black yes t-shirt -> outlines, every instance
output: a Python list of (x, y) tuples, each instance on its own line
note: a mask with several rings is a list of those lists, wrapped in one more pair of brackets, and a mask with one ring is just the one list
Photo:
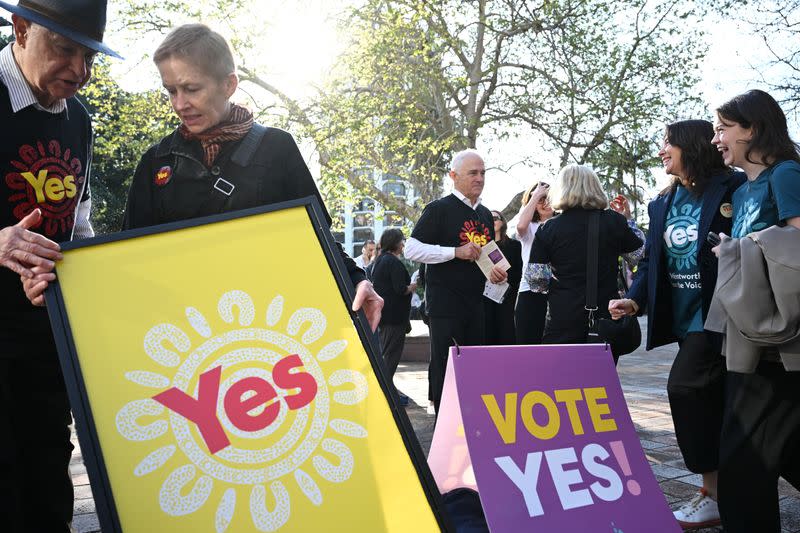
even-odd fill
[[(495, 237), (491, 212), (481, 204), (474, 210), (452, 194), (427, 205), (412, 233), (412, 237), (423, 243), (451, 247), (458, 247), (471, 242), (484, 246)], [(477, 306), (482, 306), (482, 296), (486, 279), (476, 263), (455, 258), (444, 263), (427, 265), (426, 270), (426, 309), (429, 315), (435, 317), (457, 317), (467, 315), (473, 312)]]
[[(88, 198), (88, 169), (90, 162), (91, 128), (88, 113), (75, 98), (68, 99), (66, 112), (55, 114), (37, 110), (32, 105), (13, 114), (6, 86), (0, 83), (0, 185), (0, 228), (14, 225), (37, 208), (42, 210), (43, 221), (31, 230), (59, 243), (70, 240), (75, 222), (75, 214), (79, 202)], [(0, 358), (15, 357), (28, 357), (55, 353), (47, 313), (44, 308), (32, 306), (25, 296), (19, 275), (8, 269), (0, 267), (0, 292), (2, 299), (0, 310)]]

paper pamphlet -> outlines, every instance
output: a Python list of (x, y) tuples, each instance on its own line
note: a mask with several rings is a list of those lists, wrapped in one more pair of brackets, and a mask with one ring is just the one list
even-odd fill
[(499, 304), (503, 302), (506, 293), (509, 287), (509, 285), (506, 281), (496, 284), (486, 280), (483, 295), (493, 301)]
[(482, 247), (481, 254), (476, 262), (479, 267), (488, 280), (493, 266), (498, 265), (507, 271), (511, 266), (510, 264), (501, 251), (495, 241), (490, 241)]

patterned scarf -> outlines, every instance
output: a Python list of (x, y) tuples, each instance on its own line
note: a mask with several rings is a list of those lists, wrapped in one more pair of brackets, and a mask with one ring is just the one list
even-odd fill
[(242, 107), (232, 103), (231, 111), (227, 119), (203, 132), (196, 134), (189, 131), (183, 123), (179, 128), (179, 132), (185, 139), (190, 141), (195, 140), (199, 141), (204, 151), (204, 163), (209, 167), (213, 164), (219, 153), (223, 143), (242, 139), (250, 130), (254, 122), (253, 113)]

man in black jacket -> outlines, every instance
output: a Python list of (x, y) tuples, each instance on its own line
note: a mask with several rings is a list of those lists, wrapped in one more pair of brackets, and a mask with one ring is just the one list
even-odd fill
[[(429, 368), (429, 397), (438, 413), (444, 380), (449, 348), (454, 341), (460, 345), (482, 345), (485, 339), (484, 309), (482, 300), (486, 278), (475, 262), (481, 254), (481, 248), (494, 238), (494, 228), (491, 212), (481, 204), (480, 196), (484, 187), (486, 170), (483, 160), (476, 150), (466, 150), (455, 154), (449, 175), (454, 185), (453, 193), (426, 206), (406, 245), (405, 258), (426, 264), (426, 310), (429, 317), (431, 356)], [(498, 284), (508, 277), (502, 268), (495, 266), (491, 273), (490, 281)]]

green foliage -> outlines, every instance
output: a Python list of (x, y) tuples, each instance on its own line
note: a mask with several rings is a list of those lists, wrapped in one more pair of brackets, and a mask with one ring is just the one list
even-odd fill
[(4, 48), (8, 44), (12, 42), (13, 36), (11, 22), (0, 16), (0, 28), (4, 28), (0, 32), (0, 49)]
[(119, 231), (129, 187), (138, 161), (148, 148), (176, 127), (178, 123), (165, 94), (160, 91), (133, 93), (124, 91), (110, 75), (108, 63), (101, 56), (94, 66), (92, 81), (79, 93), (92, 118), (94, 133), (94, 152), (92, 168), (92, 189), (93, 209), (92, 222), (98, 234)]
[[(418, 13), (390, 8), (367, 13), (355, 9), (346, 22), (353, 40), (321, 95), (314, 104), (312, 134), (324, 148), (321, 187), (330, 194), (367, 194), (376, 198), (388, 209), (394, 209), (415, 218), (418, 206), (407, 206), (373, 188), (371, 177), (374, 171), (399, 177), (411, 183), (424, 202), (439, 196), (452, 149), (465, 145), (465, 140), (453, 126), (451, 114), (442, 95), (444, 89), (440, 83), (442, 48), (423, 28)], [(341, 176), (348, 176), (349, 187), (342, 187)]]
[[(457, 0), (426, 2), (415, 0), (368, 0), (347, 18), (347, 29), (356, 36), (344, 57), (339, 81), (325, 93), (341, 114), (327, 117), (332, 124), (351, 123), (343, 130), (328, 129), (326, 143), (340, 138), (339, 160), (391, 171), (406, 166), (406, 172), (393, 171), (414, 183), (426, 203), (440, 194), (439, 180), (453, 150), (474, 146), (478, 137), (487, 133), (512, 142), (516, 133), (528, 128), (553, 155), (559, 166), (572, 162), (593, 164), (610, 192), (623, 192), (640, 202), (643, 185), (650, 185), (656, 152), (654, 141), (662, 135), (664, 123), (699, 112), (699, 99), (693, 95), (704, 50), (697, 33), (687, 29), (686, 18), (702, 15), (692, 4), (681, 8), (671, 1), (617, 0), (554, 0), (535, 5), (522, 0), (480, 0), (468, 3)], [(419, 157), (430, 147), (432, 158)]]
[(753, 34), (761, 37), (768, 54), (768, 59), (762, 64), (751, 65), (758, 79), (782, 105), (789, 118), (796, 120), (800, 119), (800, 51), (797, 44), (800, 37), (800, 0), (761, 0), (757, 2), (745, 0), (729, 0), (731, 11), (726, 10), (724, 6), (716, 6), (723, 16), (729, 16), (743, 21)]
[[(127, 0), (121, 8), (126, 27), (162, 35), (168, 27), (190, 20), (202, 20), (218, 28), (237, 24), (232, 46), (239, 59), (241, 84), (252, 97), (257, 118), (267, 123), (284, 127), (315, 148), (321, 167), (320, 186), (333, 213), (341, 212), (345, 200), (368, 196), (411, 220), (418, 218), (421, 205), (439, 196), (449, 161), (455, 151), (474, 146), (482, 135), (512, 143), (519, 132), (530, 132), (548, 152), (539, 163), (553, 171), (568, 161), (593, 164), (610, 191), (629, 193), (637, 206), (643, 187), (653, 181), (649, 170), (655, 162), (655, 140), (661, 136), (665, 122), (699, 115), (695, 86), (705, 49), (694, 29), (704, 14), (698, 2), (678, 3), (671, 0), (481, 0), (466, 3), (461, 0), (363, 0), (342, 15), (342, 32), (351, 39), (334, 70), (314, 97), (300, 99), (282, 91), (262, 69), (250, 66), (262, 53), (256, 39), (268, 22), (257, 0), (217, 0), (209, 4), (184, 1)], [(394, 175), (411, 182), (421, 200), (412, 206), (375, 188), (374, 175)]]

